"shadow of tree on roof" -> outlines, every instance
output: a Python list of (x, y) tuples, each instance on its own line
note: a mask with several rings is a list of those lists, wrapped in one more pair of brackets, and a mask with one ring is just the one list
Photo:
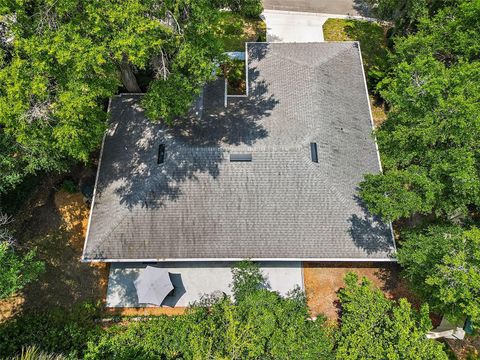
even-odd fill
[[(99, 202), (108, 197), (114, 195), (119, 198), (121, 206), (130, 209), (139, 206), (143, 208), (154, 209), (164, 206), (166, 202), (176, 200), (182, 193), (182, 183), (188, 180), (197, 180), (203, 173), (215, 178), (220, 174), (220, 163), (226, 160), (226, 147), (241, 145), (252, 146), (257, 140), (268, 137), (268, 132), (261, 124), (262, 118), (268, 116), (277, 103), (273, 95), (268, 94), (267, 83), (256, 83), (255, 96), (236, 100), (225, 109), (224, 104), (224, 79), (218, 79), (205, 87), (204, 106), (201, 118), (192, 114), (176, 122), (174, 127), (154, 123), (147, 119), (140, 105), (141, 96), (122, 96), (112, 99), (111, 113), (115, 123), (107, 134), (102, 159), (102, 168), (97, 188)], [(158, 163), (159, 144), (165, 145), (164, 163)], [(249, 76), (258, 76), (257, 71), (251, 70)]]
[(350, 225), (349, 232), (355, 244), (369, 255), (380, 253), (391, 255), (393, 255), (394, 246), (390, 226), (382, 221), (379, 217), (371, 215), (363, 202), (358, 196), (354, 198), (363, 211), (362, 215), (352, 214), (349, 219)]
[[(263, 118), (269, 116), (270, 112), (278, 103), (274, 96), (268, 92), (268, 84), (264, 81), (258, 81), (259, 73), (255, 68), (250, 68), (247, 75), (250, 80), (255, 79), (254, 89), (250, 88), (251, 96), (247, 97), (229, 98), (227, 107), (224, 106), (225, 84), (224, 79), (219, 79), (206, 85), (204, 91), (204, 108), (202, 112), (202, 118), (198, 119), (195, 115), (191, 115), (185, 119), (179, 119), (176, 125), (171, 129), (171, 133), (176, 139), (184, 141), (187, 146), (201, 146), (242, 145), (252, 146), (257, 140), (268, 137), (268, 132), (260, 123)], [(264, 58), (267, 52), (268, 44), (259, 44), (249, 49), (249, 56), (258, 61)]]

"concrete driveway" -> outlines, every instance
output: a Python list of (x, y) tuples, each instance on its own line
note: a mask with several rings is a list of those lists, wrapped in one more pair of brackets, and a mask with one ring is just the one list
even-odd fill
[(267, 27), (267, 42), (324, 42), (322, 25), (329, 17), (322, 14), (308, 13), (298, 13), (285, 11), (269, 10), (264, 10), (263, 14)]
[[(221, 293), (231, 295), (230, 285), (232, 281), (231, 270), (232, 263), (226, 262), (177, 262), (173, 263), (158, 263), (153, 266), (168, 268), (170, 278), (175, 288), (174, 293), (164, 300), (163, 305), (171, 307), (185, 307), (192, 303), (201, 299), (204, 294)], [(139, 304), (134, 283), (140, 272), (147, 265), (139, 263), (111, 263), (107, 293), (106, 306), (113, 308), (128, 308), (151, 307), (145, 304)], [(297, 286), (303, 290), (303, 274), (301, 262), (258, 262), (263, 274), (267, 277), (270, 289), (284, 295)]]
[(357, 15), (368, 16), (367, 12), (361, 0), (263, 0), (264, 8), (268, 10), (278, 10), (291, 11), (308, 12), (332, 14), (347, 15)]

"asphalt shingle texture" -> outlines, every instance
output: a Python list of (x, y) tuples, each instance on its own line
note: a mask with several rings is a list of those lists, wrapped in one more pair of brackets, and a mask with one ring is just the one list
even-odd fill
[[(140, 105), (141, 96), (121, 95), (111, 100), (111, 127), (106, 134), (89, 230), (83, 255), (85, 260), (237, 259), (384, 259), (392, 256), (394, 248), (390, 227), (369, 215), (357, 198), (357, 187), (365, 173), (379, 173), (380, 166), (372, 133), (371, 122), (358, 45), (354, 43), (333, 43), (284, 44), (253, 43), (248, 45), (249, 96), (245, 98), (229, 98), (227, 109), (223, 107), (224, 81), (219, 79), (204, 88), (201, 116), (193, 113), (172, 129), (147, 120)], [(230, 162), (230, 153), (252, 153), (252, 162)], [(311, 161), (310, 142), (318, 143), (318, 164)], [(159, 144), (165, 144), (165, 160), (163, 164), (156, 164)]]

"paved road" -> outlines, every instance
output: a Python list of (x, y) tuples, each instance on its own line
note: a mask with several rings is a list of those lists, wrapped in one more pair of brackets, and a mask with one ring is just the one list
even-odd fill
[(272, 10), (294, 11), (305, 12), (311, 12), (331, 14), (349, 15), (356, 16), (360, 15), (365, 16), (369, 16), (362, 9), (362, 0), (263, 0), (265, 9)]

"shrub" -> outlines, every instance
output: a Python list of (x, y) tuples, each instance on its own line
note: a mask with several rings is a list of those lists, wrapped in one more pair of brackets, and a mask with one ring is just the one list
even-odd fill
[(67, 179), (62, 182), (61, 189), (69, 193), (76, 193), (78, 190), (78, 188), (76, 184), (72, 180), (68, 179)]
[(338, 339), (336, 358), (340, 360), (381, 359), (413, 359), (418, 360), (449, 359), (442, 348), (442, 344), (436, 342), (425, 337), (426, 332), (431, 329), (431, 323), (428, 314), (428, 306), (423, 306), (419, 312), (413, 310), (406, 299), (402, 299), (397, 303), (386, 298), (378, 288), (373, 287), (365, 277), (359, 284), (357, 274), (349, 273), (345, 278), (346, 287), (340, 291), (339, 295), (342, 307), (342, 321)]
[(94, 305), (87, 303), (75, 306), (71, 310), (56, 309), (48, 311), (18, 315), (14, 318), (0, 325), (0, 354), (12, 356), (21, 352), (23, 347), (34, 346), (40, 350), (52, 353), (61, 353), (81, 357), (88, 340), (95, 338), (98, 333), (99, 329), (93, 322), (97, 309)]

